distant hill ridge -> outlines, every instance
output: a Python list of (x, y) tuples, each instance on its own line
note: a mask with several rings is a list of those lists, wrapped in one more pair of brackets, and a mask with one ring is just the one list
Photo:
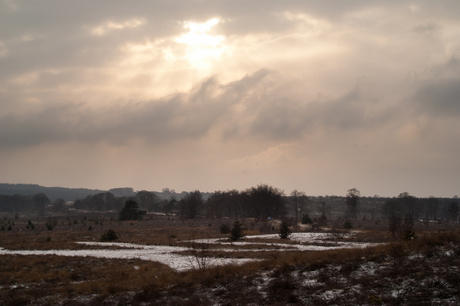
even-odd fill
[[(17, 194), (25, 196), (31, 196), (39, 193), (43, 193), (53, 202), (59, 198), (63, 199), (66, 201), (73, 201), (79, 199), (83, 199), (90, 195), (90, 196), (105, 192), (109, 192), (118, 197), (132, 197), (136, 195), (136, 192), (130, 187), (114, 188), (107, 190), (80, 188), (52, 187), (46, 187), (35, 184), (18, 184), (0, 183), (0, 195), (12, 195)], [(188, 193), (186, 192), (176, 193), (176, 191), (165, 188), (161, 192), (153, 191), (159, 198), (165, 199), (169, 199), (173, 197), (177, 200), (181, 199)], [(204, 192), (202, 194), (205, 200), (212, 195), (212, 193)]]
[(89, 195), (94, 195), (98, 193), (107, 192), (103, 190), (82, 188), (76, 188), (54, 187), (46, 187), (35, 184), (16, 184), (0, 183), (0, 194), (9, 195), (19, 194), (20, 195), (34, 195), (40, 193), (44, 193), (52, 201), (58, 198), (62, 198), (66, 201), (71, 201), (84, 198)]

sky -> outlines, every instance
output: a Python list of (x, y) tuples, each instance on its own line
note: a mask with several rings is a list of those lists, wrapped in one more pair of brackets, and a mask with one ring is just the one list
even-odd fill
[(425, 1), (361, 0), (298, 1), (258, 0), (120, 1), (0, 0), (0, 181), (4, 183), (27, 183), (61, 187), (107, 189), (121, 187), (159, 191), (164, 188), (186, 191), (242, 190), (266, 183), (289, 193), (295, 189), (310, 195), (345, 195), (348, 189), (356, 188), (365, 196), (396, 196), (404, 191), (419, 197), (460, 195), (460, 2), (456, 0)]

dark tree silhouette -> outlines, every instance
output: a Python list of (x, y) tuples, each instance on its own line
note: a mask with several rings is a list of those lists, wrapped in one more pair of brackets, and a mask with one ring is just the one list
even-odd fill
[(288, 239), (292, 233), (287, 222), (282, 222), (280, 227), (279, 232), (278, 234), (281, 239)]
[(406, 215), (408, 212), (412, 217), (417, 218), (420, 216), (422, 207), (420, 206), (422, 205), (416, 205), (418, 204), (418, 200), (416, 197), (412, 196), (407, 192), (402, 193), (398, 195), (398, 200), (400, 201), (400, 205), (402, 209), (402, 215)]
[(119, 219), (120, 221), (131, 220), (138, 220), (142, 218), (142, 215), (146, 214), (146, 211), (139, 210), (138, 204), (134, 201), (130, 200), (127, 200), (124, 207), (120, 212), (119, 215)]
[(238, 218), (242, 216), (246, 210), (245, 204), (247, 204), (247, 201), (244, 201), (246, 194), (240, 192), (236, 190), (232, 190), (230, 191), (216, 191), (206, 202), (206, 215), (211, 218), (221, 218), (223, 217)]
[(163, 208), (164, 213), (169, 214), (173, 214), (177, 207), (177, 203), (178, 203), (176, 199), (175, 198), (171, 198)]
[(452, 222), (457, 223), (457, 221), (459, 213), (459, 204), (456, 202), (451, 202), (448, 209), (449, 218)]
[(143, 191), (138, 192), (136, 195), (136, 200), (138, 201), (139, 205), (140, 208), (145, 209), (150, 212), (153, 211), (160, 211), (160, 200), (158, 196), (155, 193), (143, 190)]
[(432, 197), (430, 197), (427, 202), (426, 204), (425, 211), (425, 220), (432, 220), (437, 221), (438, 217), (438, 211), (440, 203), (439, 199)]
[(61, 212), (66, 210), (67, 209), (66, 205), (66, 201), (64, 199), (60, 198), (59, 198), (55, 200), (53, 204), (53, 209), (58, 212)]
[(195, 191), (187, 194), (179, 203), (179, 208), (181, 217), (189, 219), (191, 219), (195, 218), (202, 206), (203, 206), (204, 202), (201, 194), (200, 191)]
[(357, 213), (359, 202), (360, 195), (360, 191), (355, 188), (353, 188), (348, 190), (346, 197), (347, 212), (347, 216), (351, 218), (357, 219)]
[(300, 192), (296, 190), (293, 190), (290, 195), (291, 197), (290, 199), (293, 205), (293, 207), (295, 214), (295, 226), (297, 229), (299, 211), (302, 211), (304, 207), (308, 200), (307, 196), (304, 192)]
[(241, 223), (238, 221), (236, 221), (233, 226), (230, 233), (230, 238), (232, 241), (236, 241), (244, 238), (243, 228)]
[(248, 214), (249, 217), (262, 218), (272, 217), (282, 219), (286, 214), (286, 206), (282, 196), (283, 196), (283, 191), (273, 187), (266, 185), (260, 185), (255, 188), (253, 187), (247, 190), (245, 193), (247, 195), (246, 199), (249, 203), (247, 204)]
[(43, 193), (39, 193), (39, 194), (34, 195), (32, 199), (33, 202), (36, 210), (39, 215), (43, 215), (46, 207), (47, 206), (51, 204), (51, 202), (48, 197), (44, 194)]
[(302, 217), (302, 224), (312, 224), (313, 222), (311, 218), (310, 218), (308, 214), (304, 214)]
[(102, 242), (113, 241), (118, 239), (118, 237), (116, 233), (113, 229), (109, 229), (102, 235), (100, 241)]

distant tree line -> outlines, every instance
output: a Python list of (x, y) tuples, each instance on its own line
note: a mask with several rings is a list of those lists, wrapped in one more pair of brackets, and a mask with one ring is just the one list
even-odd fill
[(176, 211), (176, 207), (173, 203), (178, 202), (174, 199), (167, 200), (159, 198), (154, 192), (146, 191), (141, 191), (130, 197), (117, 197), (113, 194), (109, 192), (105, 192), (94, 195), (90, 195), (81, 200), (76, 200), (74, 203), (73, 208), (80, 210), (97, 211), (120, 211), (127, 201), (131, 200), (137, 203), (140, 209), (150, 212), (159, 212), (172, 213)]
[(81, 210), (100, 211), (114, 210), (120, 211), (128, 200), (137, 203), (139, 209), (149, 212), (160, 212), (168, 214), (177, 214), (183, 218), (192, 219), (198, 216), (205, 216), (213, 218), (231, 217), (232, 218), (248, 217), (257, 218), (282, 218), (286, 216), (286, 202), (283, 196), (283, 192), (273, 187), (266, 185), (260, 185), (240, 192), (235, 190), (229, 191), (217, 191), (205, 201), (200, 191), (195, 191), (188, 193), (178, 202), (175, 198), (167, 199), (160, 199), (155, 193), (147, 191), (140, 191), (133, 197), (116, 197), (112, 194), (107, 192), (89, 196), (82, 200), (75, 201), (73, 208)]
[[(393, 198), (373, 197), (362, 197), (359, 190), (355, 188), (349, 189), (345, 196), (308, 196), (303, 192), (295, 190), (288, 195), (284, 194), (282, 190), (266, 185), (261, 185), (240, 191), (236, 190), (218, 191), (211, 194), (198, 191), (177, 193), (173, 190), (165, 189), (160, 193), (142, 190), (134, 194), (131, 188), (122, 188), (110, 189), (117, 194), (109, 192), (103, 192), (88, 195), (84, 198), (75, 201), (72, 207), (69, 207), (64, 199), (59, 198), (52, 202), (43, 192), (32, 195), (0, 195), (0, 212), (12, 213), (23, 212), (35, 213), (41, 215), (48, 211), (57, 212), (64, 212), (71, 208), (79, 210), (96, 211), (121, 211), (127, 201), (133, 201), (137, 204), (140, 211), (173, 214), (188, 219), (200, 217), (217, 218), (267, 218), (271, 217), (277, 219), (292, 218), (294, 225), (301, 221), (316, 222), (344, 218), (345, 220), (384, 219), (402, 220), (408, 216), (415, 221), (438, 222), (458, 222), (460, 201), (458, 197), (448, 198), (418, 198), (404, 192)], [(18, 188), (20, 186), (3, 184), (3, 187)], [(169, 195), (169, 198), (162, 198), (158, 195)], [(180, 199), (176, 200), (175, 195), (181, 195)], [(35, 185), (24, 185), (34, 189)], [(116, 196), (122, 194), (132, 196)]]
[(47, 196), (43, 193), (39, 193), (32, 196), (27, 196), (15, 194), (16, 195), (0, 195), (0, 211), (3, 212), (13, 213), (22, 212), (27, 212), (36, 213), (40, 215), (44, 213), (45, 209), (52, 203)]
[(235, 218), (266, 218), (270, 217), (279, 219), (283, 218), (287, 215), (286, 202), (283, 191), (267, 185), (260, 185), (240, 192), (236, 190), (226, 191), (217, 191), (206, 201), (204, 209), (206, 216), (218, 218), (226, 217)]
[(383, 209), (383, 215), (390, 219), (391, 218), (402, 218), (408, 216), (414, 220), (427, 221), (435, 221), (433, 222), (444, 220), (454, 222), (458, 222), (459, 212), (459, 199), (455, 197), (451, 199), (445, 198), (437, 198), (433, 197), (425, 198), (418, 198), (413, 196), (406, 192), (403, 192), (396, 197), (386, 200)]

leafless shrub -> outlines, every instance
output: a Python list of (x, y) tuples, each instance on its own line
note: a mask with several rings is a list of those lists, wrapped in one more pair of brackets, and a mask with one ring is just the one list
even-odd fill
[(416, 237), (414, 229), (414, 221), (411, 213), (409, 212), (402, 218), (395, 214), (391, 215), (389, 218), (389, 231), (392, 233), (393, 237), (399, 240), (404, 240), (406, 241), (414, 239)]
[(210, 267), (210, 263), (212, 248), (211, 244), (208, 242), (203, 242), (199, 243), (193, 242), (192, 245), (191, 249), (193, 261), (192, 266), (199, 270), (203, 271)]
[(196, 229), (191, 231), (191, 254), (190, 265), (192, 269), (196, 269), (200, 271), (204, 271), (210, 267), (211, 256), (212, 250), (212, 245), (206, 240), (202, 240), (199, 242), (196, 241), (197, 233)]

